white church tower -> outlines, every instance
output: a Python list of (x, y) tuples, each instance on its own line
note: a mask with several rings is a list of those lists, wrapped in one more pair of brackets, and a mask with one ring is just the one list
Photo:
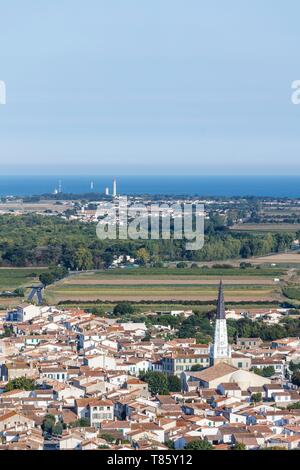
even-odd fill
[(231, 363), (231, 349), (228, 343), (227, 327), (226, 323), (225, 310), (223, 290), (223, 285), (221, 280), (220, 283), (218, 297), (215, 329), (214, 338), (214, 342), (211, 346), (210, 355), (212, 365), (222, 362)]

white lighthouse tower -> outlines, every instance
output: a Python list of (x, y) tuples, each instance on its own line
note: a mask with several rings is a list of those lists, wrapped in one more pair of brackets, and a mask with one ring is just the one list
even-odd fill
[(212, 344), (210, 352), (211, 364), (214, 365), (221, 362), (231, 363), (231, 348), (228, 343), (227, 327), (225, 314), (225, 310), (223, 290), (223, 285), (221, 280), (220, 283), (218, 297), (215, 329), (214, 338), (214, 343)]
[(113, 180), (113, 189), (112, 193), (113, 197), (116, 197), (117, 195), (117, 182), (115, 177)]

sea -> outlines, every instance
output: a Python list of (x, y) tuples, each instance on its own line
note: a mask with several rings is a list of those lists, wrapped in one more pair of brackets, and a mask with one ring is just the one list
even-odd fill
[[(177, 175), (160, 176), (150, 175), (126, 175), (120, 176), (116, 175), (117, 183), (117, 193), (123, 195), (178, 195), (207, 197), (212, 196), (236, 197), (245, 196), (300, 198), (300, 176), (218, 176), (212, 175), (208, 176), (200, 175), (181, 176)], [(114, 175), (83, 175), (54, 175), (29, 176), (1, 175), (0, 180), (0, 196), (27, 196), (48, 194), (60, 190), (64, 193), (80, 194), (94, 192), (104, 193), (105, 187), (109, 187), (111, 193)]]

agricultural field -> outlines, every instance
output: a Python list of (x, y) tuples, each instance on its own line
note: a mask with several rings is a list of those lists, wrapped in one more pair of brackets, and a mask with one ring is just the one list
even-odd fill
[[(43, 272), (48, 268), (39, 268), (31, 267), (29, 268), (0, 268), (0, 292), (3, 293), (6, 291), (12, 292), (17, 288), (24, 288), (26, 293), (29, 292), (29, 289), (25, 289), (32, 284), (39, 282), (38, 275)], [(14, 297), (7, 296), (3, 294), (0, 297), (0, 309), (4, 309), (13, 307), (20, 303), (24, 299), (18, 296)]]
[(109, 301), (116, 302), (124, 300), (136, 302), (147, 301), (164, 302), (173, 301), (210, 301), (216, 299), (219, 281), (221, 276), (225, 287), (226, 300), (236, 302), (241, 301), (260, 302), (265, 301), (278, 300), (281, 290), (278, 282), (274, 282), (274, 277), (283, 275), (283, 271), (254, 269), (243, 270), (225, 269), (217, 274), (214, 269), (207, 269), (211, 275), (203, 274), (202, 269), (196, 270), (199, 274), (195, 275), (195, 269), (170, 269), (170, 275), (166, 274), (165, 270), (154, 270), (140, 269), (134, 270), (97, 271), (72, 275), (46, 288), (46, 297), (53, 302), (66, 301)]
[(251, 264), (256, 265), (273, 264), (294, 266), (300, 265), (300, 253), (298, 252), (290, 252), (286, 253), (280, 253), (251, 259)]
[(296, 232), (300, 230), (300, 224), (278, 223), (252, 223), (254, 224), (248, 223), (249, 224), (237, 224), (230, 227), (230, 231), (253, 232)]
[(33, 213), (43, 213), (49, 211), (56, 213), (64, 212), (67, 208), (72, 209), (72, 201), (64, 201), (63, 204), (58, 204), (54, 201), (46, 200), (41, 200), (38, 202), (30, 203), (14, 201), (10, 202), (0, 203), (0, 212), (5, 213), (17, 212), (23, 214), (32, 212)]
[[(268, 305), (272, 300), (275, 304), (283, 300), (282, 289), (292, 279), (297, 281), (298, 271), (294, 269), (289, 271), (282, 267), (259, 266), (245, 269), (217, 267), (187, 268), (147, 268), (104, 270), (73, 273), (67, 277), (48, 286), (44, 293), (46, 303), (55, 304), (62, 302), (71, 305), (89, 305), (94, 302), (114, 304), (123, 300), (140, 303), (144, 302), (148, 305), (154, 302), (156, 306), (161, 303), (161, 308), (167, 309), (170, 304), (174, 310), (174, 304), (185, 304), (185, 308), (188, 303), (202, 302), (210, 305), (211, 301), (215, 302), (220, 279), (221, 277), (224, 285), (227, 305), (248, 302), (253, 305), (256, 301), (259, 305), (264, 302)], [(0, 268), (0, 291), (12, 291), (19, 286), (25, 288), (38, 281), (38, 275), (47, 268)], [(0, 297), (0, 308), (7, 308), (20, 303), (23, 299), (19, 297)], [(26, 294), (30, 291), (25, 289)]]
[[(231, 267), (222, 267), (222, 264), (214, 262), (214, 267), (209, 267), (205, 266), (197, 268), (182, 268), (170, 267), (158, 268), (146, 267), (121, 269), (96, 270), (77, 273), (72, 273), (81, 278), (90, 279), (128, 279), (132, 278), (145, 279), (177, 279), (189, 277), (196, 279), (211, 279), (215, 278), (219, 280), (221, 276), (223, 278), (236, 277), (241, 278), (248, 277), (263, 278), (268, 277), (272, 278), (281, 276), (284, 272), (283, 268), (273, 267), (253, 267), (242, 269), (230, 265), (233, 263), (227, 261), (228, 262), (223, 262)], [(244, 262), (249, 260), (240, 260)]]
[(19, 287), (25, 287), (29, 285), (34, 282), (38, 282), (38, 277), (40, 273), (48, 269), (46, 268), (41, 268), (31, 267), (29, 268), (0, 268), (0, 291), (7, 290), (11, 291)]

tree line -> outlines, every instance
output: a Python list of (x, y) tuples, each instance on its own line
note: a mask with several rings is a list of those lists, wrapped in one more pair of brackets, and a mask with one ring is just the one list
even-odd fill
[(76, 270), (99, 269), (110, 265), (114, 257), (126, 254), (134, 257), (140, 265), (160, 266), (165, 261), (204, 261), (223, 260), (241, 257), (246, 259), (252, 256), (264, 255), (269, 253), (282, 251), (290, 247), (294, 237), (292, 233), (283, 233), (251, 234), (230, 232), (221, 217), (212, 215), (205, 225), (205, 243), (203, 249), (196, 251), (185, 251), (185, 240), (101, 240), (96, 237), (96, 224), (64, 219), (56, 216), (43, 216), (36, 214), (28, 214), (17, 217), (13, 215), (8, 214), (0, 216), (0, 266), (61, 266), (67, 269)]

